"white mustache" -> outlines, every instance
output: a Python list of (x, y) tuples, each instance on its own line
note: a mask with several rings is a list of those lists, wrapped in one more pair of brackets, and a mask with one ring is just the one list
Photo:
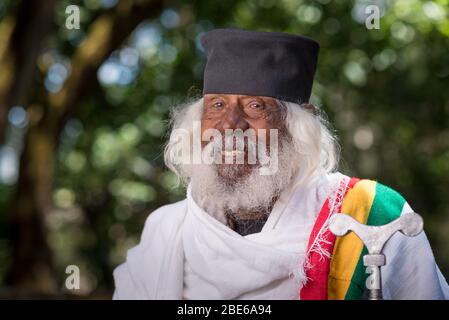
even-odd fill
[(213, 139), (203, 150), (205, 157), (203, 157), (204, 162), (210, 164), (222, 164), (224, 155), (224, 164), (242, 164), (255, 165), (259, 167), (259, 171), (261, 175), (271, 175), (277, 171), (278, 167), (278, 144), (274, 143), (274, 148), (270, 143), (270, 157), (267, 153), (267, 145), (259, 140), (258, 142), (254, 141), (256, 139), (246, 139), (243, 137), (236, 135), (227, 135), (221, 139)]
[(237, 158), (241, 157), (242, 160), (246, 153), (249, 159), (254, 159), (254, 163), (257, 158), (257, 149), (258, 145), (253, 141), (249, 139), (245, 141), (245, 139), (237, 136), (227, 136), (222, 139), (215, 139), (208, 143), (205, 149), (206, 153), (210, 156), (216, 159), (220, 158), (223, 156), (231, 158), (237, 157)]
[[(208, 129), (201, 133), (200, 123), (194, 123), (192, 135), (186, 130), (181, 130), (171, 135), (171, 139), (177, 142), (179, 148), (173, 149), (172, 151), (177, 162), (187, 165), (204, 164), (210, 165), (215, 164), (222, 164), (224, 158), (225, 164), (244, 164), (246, 159), (247, 164), (252, 165), (257, 165), (261, 175), (272, 175), (276, 173), (278, 168), (278, 156), (279, 152), (278, 129), (270, 129), (270, 133), (267, 137), (265, 129), (261, 129), (257, 133), (253, 131), (248, 131), (226, 129), (224, 135), (219, 131), (215, 129)], [(208, 142), (203, 148), (202, 142)], [(265, 140), (269, 137), (269, 143)], [(227, 130), (231, 131), (229, 134)]]

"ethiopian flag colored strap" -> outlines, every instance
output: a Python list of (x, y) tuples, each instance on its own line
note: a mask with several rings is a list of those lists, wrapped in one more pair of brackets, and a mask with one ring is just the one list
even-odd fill
[[(320, 212), (310, 237), (309, 245), (315, 241), (311, 238), (316, 238), (321, 241), (321, 247), (325, 251), (317, 252), (310, 250), (306, 267), (307, 282), (300, 292), (300, 298), (304, 300), (321, 300), (325, 299), (340, 300), (363, 299), (365, 283), (367, 276), (363, 262), (363, 257), (367, 251), (360, 239), (353, 233), (337, 239), (327, 228), (321, 236), (317, 230), (321, 230), (330, 215), (324, 205)], [(401, 214), (406, 200), (394, 190), (373, 180), (351, 178), (339, 211), (349, 215), (361, 223), (371, 225), (384, 225), (398, 218)], [(326, 252), (333, 252), (332, 257), (324, 254)]]
[[(363, 264), (363, 256), (368, 253), (360, 239), (353, 232), (336, 240), (330, 266), (328, 286), (328, 299), (343, 299), (350, 300), (363, 298), (367, 276), (366, 269)], [(398, 218), (401, 214), (406, 201), (399, 193), (392, 189), (375, 181), (363, 179), (357, 182), (352, 189), (348, 191), (343, 200), (341, 211), (343, 213), (348, 214), (361, 223), (369, 225), (384, 225)]]
[[(334, 197), (333, 201), (328, 197), (325, 201), (317, 217), (317, 219), (312, 229), (309, 239), (307, 253), (307, 262), (305, 268), (305, 272), (308, 280), (300, 291), (299, 295), (301, 300), (326, 300), (328, 297), (328, 278), (330, 267), (330, 253), (332, 253), (336, 237), (327, 229), (326, 224), (331, 214), (337, 212), (341, 212), (341, 205), (342, 201), (341, 197), (345, 195), (350, 188), (352, 188), (359, 179), (357, 178), (341, 179), (339, 189)], [(339, 193), (341, 195), (339, 200), (338, 198)]]

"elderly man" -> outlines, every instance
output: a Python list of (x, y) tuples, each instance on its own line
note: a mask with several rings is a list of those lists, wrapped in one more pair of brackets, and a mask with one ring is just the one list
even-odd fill
[[(172, 132), (165, 150), (165, 163), (187, 186), (187, 199), (161, 207), (150, 215), (145, 224), (140, 244), (128, 251), (127, 260), (114, 271), (116, 299), (363, 299), (366, 277), (362, 256), (367, 252), (362, 242), (354, 235), (337, 239), (328, 229), (329, 218), (336, 213), (347, 213), (363, 224), (383, 225), (413, 211), (400, 194), (376, 181), (349, 177), (337, 171), (339, 150), (337, 142), (320, 110), (309, 102), (319, 49), (319, 45), (311, 39), (285, 33), (253, 32), (235, 29), (218, 29), (206, 33), (201, 40), (207, 57), (202, 98), (179, 108), (172, 115)], [(397, 232), (383, 249), (389, 263), (382, 270), (383, 295), (387, 299), (444, 299), (449, 297), (449, 287), (437, 266), (425, 233), (411, 239)]]

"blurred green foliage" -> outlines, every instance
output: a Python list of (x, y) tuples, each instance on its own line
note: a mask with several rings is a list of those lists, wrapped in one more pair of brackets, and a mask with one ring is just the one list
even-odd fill
[[(379, 180), (402, 193), (414, 209), (425, 217), (425, 228), (443, 273), (449, 275), (449, 134), (449, 103), (447, 91), (449, 87), (449, 0), (422, 1), (416, 0), (375, 1), (325, 0), (314, 1), (286, 0), (227, 1), (171, 1), (156, 19), (146, 21), (102, 64), (97, 73), (102, 88), (84, 98), (76, 111), (67, 122), (59, 139), (52, 198), (55, 206), (46, 216), (47, 239), (54, 256), (59, 282), (64, 283), (66, 265), (75, 264), (81, 268), (83, 294), (113, 290), (112, 269), (125, 259), (126, 250), (137, 243), (146, 217), (154, 208), (184, 198), (184, 189), (177, 187), (177, 178), (164, 167), (162, 151), (166, 138), (169, 108), (201, 94), (204, 55), (199, 44), (200, 34), (213, 28), (230, 26), (258, 30), (298, 33), (314, 38), (322, 45), (312, 100), (326, 111), (341, 141), (343, 156), (340, 170), (346, 174)], [(57, 3), (56, 18), (57, 28), (36, 65), (46, 75), (44, 89), (58, 91), (66, 76), (78, 66), (71, 64), (71, 56), (87, 32), (92, 21), (116, 2), (96, 0), (63, 1)], [(4, 180), (0, 187), (0, 226), (6, 226), (5, 217), (15, 180)], [(65, 29), (65, 6), (77, 3), (81, 9), (81, 30)], [(368, 30), (365, 25), (365, 6), (375, 3), (381, 7), (380, 29)], [(6, 272), (10, 258), (8, 241), (0, 238), (0, 285)], [(26, 130), (26, 126), (10, 124), (5, 145), (19, 151), (20, 140), (14, 129)], [(0, 18), (5, 17), (13, 2), (0, 3)]]

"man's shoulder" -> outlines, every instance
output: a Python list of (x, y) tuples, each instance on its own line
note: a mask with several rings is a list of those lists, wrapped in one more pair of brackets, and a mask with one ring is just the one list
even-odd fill
[(153, 232), (157, 230), (166, 231), (168, 227), (169, 229), (179, 226), (182, 222), (186, 212), (187, 208), (187, 201), (188, 200), (184, 199), (177, 202), (169, 204), (162, 206), (150, 213), (146, 219), (142, 236), (143, 239), (147, 233)]
[(171, 221), (182, 218), (185, 211), (187, 207), (187, 198), (179, 201), (161, 206), (149, 214), (146, 220), (145, 224), (152, 223), (162, 223), (165, 221)]
[(366, 178), (352, 178), (356, 181), (354, 181), (353, 189), (364, 192), (366, 196), (370, 196), (374, 198), (376, 197), (382, 197), (383, 199), (388, 198), (389, 200), (393, 200), (401, 202), (404, 202), (405, 200), (401, 193), (394, 187), (388, 184), (382, 182), (376, 179)]
[(151, 288), (158, 280), (156, 271), (163, 261), (165, 253), (170, 252), (176, 247), (177, 243), (175, 237), (177, 232), (179, 232), (187, 208), (185, 199), (180, 201), (160, 207), (151, 213), (146, 219), (139, 244), (128, 250), (126, 258), (126, 262), (123, 263), (114, 270), (114, 277), (116, 288), (114, 295), (114, 299), (136, 299), (149, 298), (147, 287)]
[(406, 211), (412, 211), (404, 197), (395, 188), (381, 182), (376, 179), (360, 178), (355, 178), (351, 190), (348, 191), (347, 196), (348, 200), (355, 204), (352, 206), (356, 211), (356, 207), (362, 206), (366, 208), (366, 214), (368, 217), (368, 223), (374, 225), (379, 225), (387, 223), (397, 218)]

